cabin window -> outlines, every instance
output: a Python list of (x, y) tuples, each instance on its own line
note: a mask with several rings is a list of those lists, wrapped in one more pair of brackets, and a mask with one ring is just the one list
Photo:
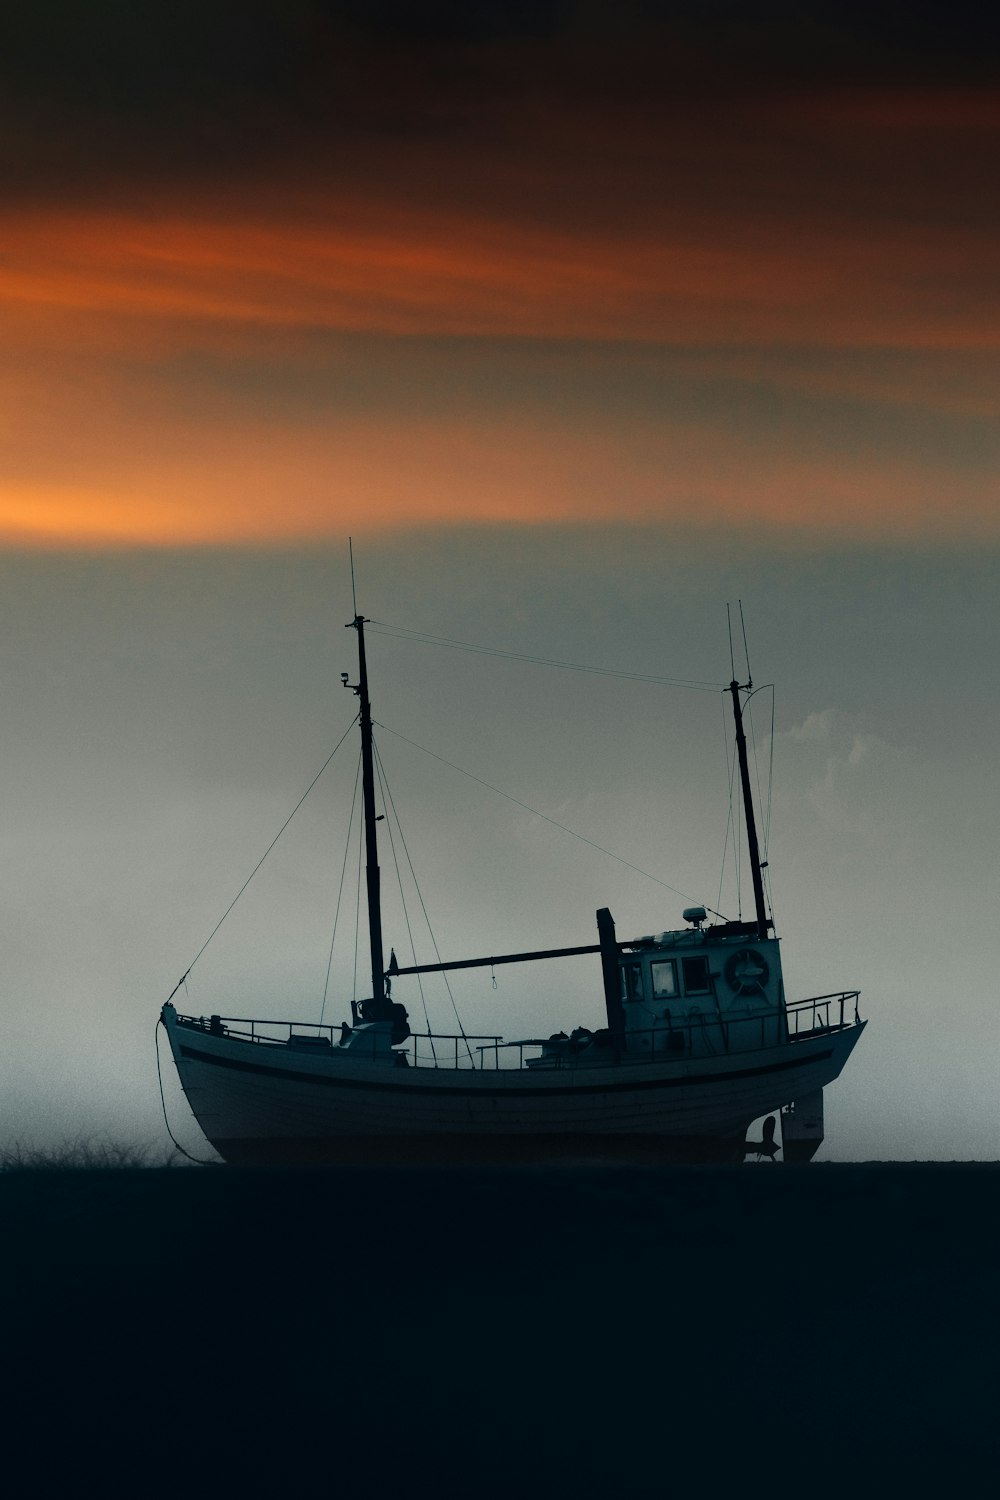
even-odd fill
[(654, 998), (659, 999), (675, 997), (677, 993), (677, 986), (675, 965), (672, 960), (652, 962), (651, 970)]
[(625, 1001), (642, 1001), (645, 997), (641, 962), (630, 962), (623, 965), (621, 970), (622, 978), (622, 996)]
[(685, 993), (689, 995), (711, 993), (711, 988), (708, 959), (704, 957), (696, 957), (682, 959), (683, 978)]

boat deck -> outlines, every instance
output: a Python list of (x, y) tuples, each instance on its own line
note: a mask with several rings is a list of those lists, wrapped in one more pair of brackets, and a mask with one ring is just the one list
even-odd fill
[[(564, 1070), (587, 1066), (623, 1066), (648, 1065), (654, 1050), (658, 1059), (715, 1056), (770, 1049), (847, 1030), (861, 1024), (858, 1006), (860, 990), (847, 990), (804, 999), (784, 1008), (785, 1027), (775, 1027), (776, 1012), (770, 1011), (747, 1015), (724, 1011), (695, 1020), (678, 1021), (668, 1034), (662, 1027), (629, 1030), (627, 1048), (616, 1055), (608, 1033), (580, 1028), (568, 1037), (562, 1054), (551, 1059), (533, 1055), (551, 1039), (527, 1038), (506, 1042), (498, 1035), (411, 1032), (405, 1044), (393, 1050), (399, 1067), (481, 1071)], [(342, 1026), (307, 1022), (177, 1014), (176, 1025), (189, 1030), (319, 1057), (338, 1054)], [(357, 1056), (357, 1042), (351, 1051)]]

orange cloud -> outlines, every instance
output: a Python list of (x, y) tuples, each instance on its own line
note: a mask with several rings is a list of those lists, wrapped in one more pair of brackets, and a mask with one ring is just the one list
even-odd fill
[(130, 322), (137, 344), (150, 323), (154, 341), (169, 327), (175, 343), (213, 342), (218, 328), (363, 331), (405, 336), (515, 337), (647, 341), (671, 345), (820, 343), (836, 347), (995, 348), (1000, 340), (1000, 313), (992, 280), (992, 236), (930, 225), (875, 228), (864, 236), (785, 221), (737, 221), (723, 234), (714, 222), (651, 238), (609, 230), (571, 233), (546, 225), (515, 225), (449, 213), (405, 214), (352, 205), (339, 215), (295, 221), (278, 212), (273, 220), (55, 212), (7, 217), (0, 277), (0, 307), (12, 310), (14, 328), (29, 313), (112, 319), (120, 329)]
[[(641, 122), (618, 100), (614, 114), (564, 121), (540, 92), (511, 123), (512, 156), (489, 142), (412, 145), (366, 140), (348, 172), (228, 185), (224, 193), (180, 185), (73, 207), (23, 203), (1, 217), (0, 304), (5, 360), (0, 372), (0, 533), (10, 541), (84, 544), (296, 540), (358, 528), (462, 522), (740, 520), (829, 531), (995, 536), (999, 527), (983, 433), (997, 406), (994, 359), (1000, 337), (994, 230), (982, 197), (984, 143), (996, 140), (996, 108), (984, 97), (913, 92), (719, 103), (692, 124), (681, 105)], [(451, 341), (497, 356), (493, 410), (487, 378), (469, 395), (459, 360), (446, 380), (419, 352)], [(569, 352), (579, 370), (626, 372), (616, 403), (562, 399), (558, 361)], [(679, 413), (647, 392), (689, 376), (693, 394)], [(394, 384), (373, 361), (365, 339), (399, 351)], [(911, 443), (893, 424), (915, 408), (928, 416)], [(943, 130), (950, 146), (944, 165), (929, 150)], [(332, 348), (339, 347), (337, 381), (324, 394)], [(545, 350), (555, 351), (545, 383), (537, 378)], [(629, 392), (642, 386), (647, 405), (630, 410)]]
[(1000, 531), (991, 474), (954, 476), (945, 465), (881, 460), (870, 453), (851, 455), (731, 433), (707, 420), (655, 426), (622, 418), (601, 423), (500, 420), (410, 421), (356, 418), (335, 428), (219, 426), (193, 433), (179, 425), (149, 446), (139, 437), (127, 452), (109, 442), (102, 457), (90, 454), (85, 481), (17, 479), (0, 484), (0, 535), (10, 544), (104, 546), (292, 543), (394, 528), (464, 524), (650, 524), (781, 527), (793, 533), (940, 538), (961, 534), (996, 540)]

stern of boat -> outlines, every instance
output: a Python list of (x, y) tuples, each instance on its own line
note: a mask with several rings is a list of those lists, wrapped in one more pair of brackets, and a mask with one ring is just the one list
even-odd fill
[(781, 1134), (783, 1158), (786, 1164), (802, 1164), (811, 1161), (824, 1139), (824, 1091), (820, 1088), (790, 1102), (781, 1110)]

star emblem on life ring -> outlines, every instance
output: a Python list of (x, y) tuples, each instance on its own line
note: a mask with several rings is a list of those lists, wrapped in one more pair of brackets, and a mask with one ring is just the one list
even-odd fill
[(731, 955), (725, 966), (725, 975), (727, 982), (732, 989), (742, 992), (765, 988), (769, 977), (769, 968), (763, 956), (754, 949), (742, 949)]

